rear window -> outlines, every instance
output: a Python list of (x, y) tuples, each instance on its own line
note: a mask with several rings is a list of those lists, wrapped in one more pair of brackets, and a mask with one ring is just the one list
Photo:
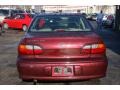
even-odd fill
[(25, 17), (25, 15), (23, 14), (17, 14), (13, 17), (16, 19), (24, 19)]
[(51, 15), (47, 16), (37, 16), (33, 21), (29, 29), (29, 32), (60, 32), (58, 31), (65, 32), (80, 31), (91, 31), (91, 29), (89, 25), (86, 20), (87, 19), (85, 19), (82, 17), (73, 15), (72, 17), (72, 15), (68, 16), (66, 15), (62, 16), (58, 15), (54, 16)]

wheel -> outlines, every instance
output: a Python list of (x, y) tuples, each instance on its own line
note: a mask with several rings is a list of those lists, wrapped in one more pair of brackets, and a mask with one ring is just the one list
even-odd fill
[(3, 26), (4, 29), (8, 29), (8, 24), (6, 23), (4, 23)]
[(23, 31), (27, 31), (27, 26), (25, 25), (23, 25), (22, 29)]

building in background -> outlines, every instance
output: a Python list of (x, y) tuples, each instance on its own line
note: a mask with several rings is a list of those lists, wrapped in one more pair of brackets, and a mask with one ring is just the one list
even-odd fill
[(108, 14), (115, 14), (115, 6), (111, 5), (112, 6), (105, 5), (101, 5), (103, 6), (94, 6), (90, 7), (92, 8), (92, 13), (99, 13), (102, 9), (103, 13)]
[(71, 13), (75, 13), (79, 10), (81, 12), (85, 12), (83, 13), (87, 12), (87, 7), (85, 6), (74, 6), (60, 5), (46, 5), (44, 6), (35, 6), (35, 10), (39, 12), (41, 11), (39, 10), (45, 10), (47, 12), (59, 12), (59, 11)]
[(38, 12), (42, 11), (40, 10), (45, 10), (47, 12), (57, 12), (61, 10), (63, 12), (69, 12), (76, 13), (78, 10), (82, 13), (98, 13), (102, 10), (105, 14), (114, 14), (115, 12), (115, 6), (111, 5), (111, 6), (104, 5), (100, 6), (94, 6), (96, 5), (92, 6), (75, 6), (61, 5), (47, 5), (41, 6), (37, 5), (37, 7), (36, 5), (34, 9)]
[(97, 5), (91, 6), (75, 6), (61, 5), (31, 5), (33, 6), (29, 5), (0, 5), (0, 8), (5, 8), (3, 7), (18, 9), (28, 10), (33, 9), (37, 12), (42, 12), (40, 11), (45, 10), (47, 12), (59, 12), (59, 11), (71, 13), (76, 13), (78, 11), (82, 13), (88, 13), (86, 14), (93, 13), (98, 13), (102, 10), (105, 14), (114, 14), (115, 12), (115, 6), (111, 5), (111, 6), (106, 5), (98, 6), (99, 5), (95, 6)]

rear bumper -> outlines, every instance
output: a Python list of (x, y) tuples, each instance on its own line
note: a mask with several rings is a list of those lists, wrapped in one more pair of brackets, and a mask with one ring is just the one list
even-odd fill
[[(69, 63), (55, 63), (57, 62), (51, 63), (40, 63), (36, 62), (38, 63), (33, 62), (35, 63), (31, 62), (32, 63), (28, 62), (22, 62), (18, 61), (17, 64), (18, 71), (19, 73), (19, 77), (24, 80), (50, 80), (54, 81), (59, 80), (83, 80), (97, 78), (104, 77), (106, 74), (107, 65), (107, 61), (105, 60), (106, 61), (90, 62), (85, 62)], [(73, 76), (52, 76), (52, 67), (55, 66), (73, 66), (73, 72), (74, 72)]]

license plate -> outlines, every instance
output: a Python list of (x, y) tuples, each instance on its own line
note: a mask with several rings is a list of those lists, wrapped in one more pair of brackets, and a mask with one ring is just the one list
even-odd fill
[(53, 67), (52, 68), (52, 76), (73, 76), (73, 66), (55, 66)]

